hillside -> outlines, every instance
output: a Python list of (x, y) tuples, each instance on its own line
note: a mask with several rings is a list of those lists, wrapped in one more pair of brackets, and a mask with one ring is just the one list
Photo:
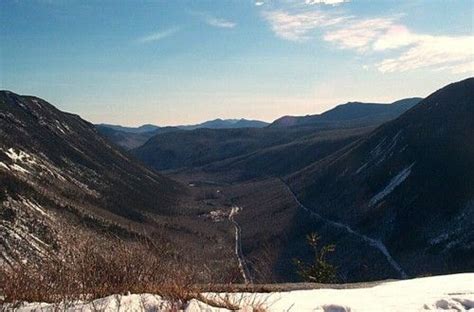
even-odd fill
[(385, 122), (397, 117), (421, 101), (421, 98), (408, 98), (394, 102), (390, 104), (372, 103), (350, 102), (345, 104), (339, 105), (330, 110), (318, 115), (296, 116), (285, 116), (278, 119), (269, 125), (269, 127), (313, 127), (338, 126), (362, 127)]
[(187, 131), (170, 132), (153, 136), (147, 143), (131, 151), (136, 157), (154, 169), (159, 170), (176, 169), (186, 167), (198, 167), (228, 158), (251, 153), (263, 148), (288, 143), (300, 137), (310, 134), (312, 131), (289, 131), (278, 129), (272, 129), (242, 128), (240, 129), (199, 129)]
[[(97, 231), (96, 239), (100, 241), (100, 232), (125, 238), (137, 235), (144, 235), (162, 243), (174, 240), (176, 248), (195, 250), (201, 260), (209, 257), (195, 248), (218, 236), (218, 227), (209, 227), (208, 221), (197, 218), (203, 208), (188, 188), (174, 181), (155, 173), (129, 158), (126, 154), (118, 150), (100, 136), (94, 126), (75, 115), (59, 111), (54, 106), (36, 97), (22, 96), (3, 90), (0, 94), (0, 184), (2, 188), (0, 195), (0, 247), (1, 261), (11, 263), (27, 258), (32, 262), (50, 252), (57, 253), (61, 246), (61, 233), (75, 228), (79, 231), (92, 232)], [(226, 244), (226, 239), (221, 239), (219, 243), (214, 240), (209, 251)], [(227, 257), (227, 253), (221, 252), (218, 258)]]
[(215, 173), (219, 173), (223, 176), (225, 172), (230, 173), (233, 180), (243, 180), (268, 177), (282, 177), (295, 172), (335, 152), (348, 146), (373, 130), (373, 126), (364, 128), (359, 128), (313, 131), (311, 134), (305, 135), (285, 143), (262, 148), (254, 151), (208, 164), (200, 169), (206, 172)]
[(153, 125), (143, 125), (139, 127), (125, 127), (116, 125), (102, 124), (96, 125), (97, 130), (108, 140), (118, 146), (126, 150), (129, 150), (137, 148), (143, 145), (152, 137), (156, 135), (171, 132), (175, 132), (181, 130), (210, 129), (233, 129), (256, 128), (261, 128), (266, 127), (268, 123), (256, 120), (238, 119), (216, 119), (193, 125), (172, 126), (160, 127)]
[(281, 176), (292, 173), (333, 152), (354, 140), (359, 136), (388, 120), (395, 118), (418, 102), (418, 98), (399, 100), (391, 105), (379, 104), (351, 103), (339, 106), (321, 115), (292, 118), (291, 125), (285, 122), (285, 116), (264, 128), (209, 129), (197, 129), (187, 132), (177, 132), (158, 134), (149, 139), (146, 143), (132, 150), (132, 154), (149, 166), (157, 170), (170, 170), (207, 166), (204, 170), (215, 172), (237, 171), (238, 175), (243, 179), (260, 176)]
[(143, 145), (146, 141), (155, 135), (161, 133), (165, 133), (174, 131), (178, 131), (180, 129), (173, 127), (160, 127), (152, 126), (156, 128), (143, 126), (138, 128), (127, 128), (119, 126), (100, 125), (96, 125), (96, 128), (99, 133), (110, 142), (126, 150), (130, 150), (138, 147)]
[(474, 266), (474, 226), (473, 222), (474, 204), (474, 79), (470, 78), (447, 86), (431, 95), (397, 119), (381, 126), (349, 150), (336, 153), (290, 176), (287, 180), (292, 190), (306, 207), (327, 218), (345, 224), (383, 242), (409, 275), (415, 274), (472, 270)]
[(100, 129), (110, 129), (122, 132), (138, 134), (149, 132), (153, 132), (161, 128), (161, 127), (154, 125), (150, 124), (142, 125), (138, 127), (127, 127), (118, 125), (106, 124), (99, 124), (95, 126)]
[(191, 130), (204, 128), (209, 129), (227, 129), (250, 128), (260, 128), (267, 127), (268, 123), (261, 121), (257, 120), (239, 119), (222, 119), (218, 118), (218, 119), (211, 120), (201, 123), (193, 125), (186, 125), (178, 126), (178, 128), (185, 130)]
[[(212, 162), (198, 168), (187, 168), (169, 173), (174, 177), (191, 185), (211, 184), (225, 198), (243, 210), (236, 218), (242, 228), (242, 246), (247, 258), (256, 259), (251, 268), (257, 278), (284, 281), (298, 280), (291, 260), (295, 258), (310, 259), (304, 237), (309, 233), (318, 232), (326, 244), (335, 243), (338, 247), (331, 260), (339, 267), (340, 281), (363, 281), (388, 278), (401, 278), (426, 274), (469, 271), (474, 268), (473, 257), (473, 199), (474, 147), (473, 78), (447, 87), (435, 93), (396, 119), (376, 128), (325, 130), (313, 130), (285, 143), (257, 149), (248, 153)], [(260, 261), (271, 264), (272, 271), (261, 274)], [(291, 127), (285, 131), (298, 134), (304, 127)]]

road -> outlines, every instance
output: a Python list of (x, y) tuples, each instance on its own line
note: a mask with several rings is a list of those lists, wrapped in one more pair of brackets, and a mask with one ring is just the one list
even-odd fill
[(240, 207), (232, 207), (231, 211), (228, 216), (229, 221), (233, 223), (235, 230), (235, 253), (238, 260), (239, 268), (246, 284), (252, 284), (253, 282), (251, 275), (248, 268), (247, 263), (244, 256), (242, 251), (241, 236), (241, 228), (237, 221), (235, 221), (235, 215), (237, 215), (241, 209)]

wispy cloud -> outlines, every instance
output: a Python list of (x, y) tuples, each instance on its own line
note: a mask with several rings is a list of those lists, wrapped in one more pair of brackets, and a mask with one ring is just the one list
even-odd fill
[(350, 0), (305, 0), (305, 3), (310, 5), (319, 4), (331, 5), (334, 6), (339, 5), (346, 2), (350, 2)]
[(453, 73), (461, 73), (474, 72), (474, 57), (472, 53), (474, 46), (474, 36), (438, 36), (416, 33), (409, 30), (406, 26), (399, 23), (396, 18), (377, 18), (351, 22), (340, 29), (328, 30), (324, 36), (324, 40), (334, 43), (340, 48), (354, 50), (359, 53), (381, 53), (390, 51), (394, 55), (375, 64), (377, 69), (382, 72), (400, 72), (424, 68), (449, 71)]
[(191, 14), (198, 17), (207, 24), (214, 27), (223, 28), (233, 28), (237, 26), (237, 23), (227, 20), (223, 18), (216, 17), (208, 13), (204, 12), (191, 12)]
[(283, 10), (276, 10), (272, 11), (264, 12), (264, 17), (270, 24), (272, 29), (276, 35), (284, 39), (294, 41), (303, 41), (311, 39), (310, 32), (316, 29), (335, 25), (343, 21), (347, 17), (335, 17), (321, 11), (311, 11), (294, 14)]
[(393, 23), (392, 19), (388, 18), (375, 18), (373, 19), (369, 19), (358, 21), (351, 21), (335, 29), (327, 30), (324, 35), (324, 40), (330, 42), (336, 43), (340, 48), (353, 49), (363, 52), (370, 48), (369, 44), (381, 36), (390, 28)]
[(376, 64), (379, 71), (384, 72), (400, 72), (412, 70), (420, 68), (430, 68), (437, 71), (449, 71), (453, 73), (474, 73), (474, 56), (472, 52), (474, 47), (474, 36), (459, 36), (457, 37), (422, 35), (407, 33), (401, 38), (394, 37), (391, 41), (395, 41), (395, 45), (389, 46), (385, 46), (387, 49), (395, 47), (399, 44), (409, 45), (408, 49), (404, 50), (395, 57), (387, 58)]
[(237, 24), (234, 22), (229, 21), (221, 18), (211, 17), (213, 16), (208, 16), (205, 20), (206, 23), (211, 26), (222, 28), (234, 28)]
[[(354, 16), (345, 15), (341, 13), (311, 8), (303, 11), (293, 12), (289, 10), (276, 10), (264, 12), (263, 16), (268, 21), (273, 32), (282, 39), (293, 41), (306, 41), (320, 36), (325, 41), (331, 43), (337, 48), (351, 50), (359, 54), (369, 53), (380, 60), (374, 64), (376, 69), (383, 73), (408, 71), (423, 68), (447, 71), (454, 73), (463, 73), (474, 72), (474, 58), (472, 51), (474, 44), (474, 36), (440, 36), (416, 33), (412, 31), (400, 22), (401, 16), (381, 17), (361, 19)], [(320, 1), (306, 1), (315, 3)]]
[(254, 5), (255, 3), (255, 6), (261, 6), (265, 4), (264, 1), (255, 1)]
[(178, 32), (180, 28), (178, 27), (175, 27), (155, 32), (144, 36), (137, 39), (137, 42), (143, 44), (158, 41), (166, 38), (173, 35)]

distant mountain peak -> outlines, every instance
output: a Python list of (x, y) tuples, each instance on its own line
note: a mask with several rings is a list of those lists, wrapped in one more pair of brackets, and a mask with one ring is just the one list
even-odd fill
[(298, 126), (313, 127), (311, 126), (319, 127), (331, 124), (341, 126), (345, 124), (352, 126), (366, 126), (384, 122), (395, 118), (421, 101), (421, 98), (407, 98), (389, 104), (379, 103), (365, 103), (356, 101), (338, 105), (332, 109), (320, 114), (301, 116), (284, 116), (274, 121), (269, 127), (294, 127)]
[(243, 128), (261, 128), (265, 127), (269, 124), (263, 121), (255, 120), (250, 120), (242, 118), (238, 119), (227, 119), (217, 118), (217, 119), (206, 121), (202, 123), (193, 125), (188, 125), (178, 126), (178, 128), (185, 130), (192, 130), (201, 128), (216, 129), (220, 129)]

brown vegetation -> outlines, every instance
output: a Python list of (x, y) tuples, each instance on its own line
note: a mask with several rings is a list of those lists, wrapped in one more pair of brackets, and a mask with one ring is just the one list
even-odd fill
[[(20, 302), (45, 302), (63, 305), (78, 300), (88, 301), (113, 295), (149, 293), (158, 295), (168, 302), (169, 311), (178, 311), (184, 308), (192, 298), (212, 306), (226, 308), (233, 311), (242, 308), (243, 304), (256, 311), (265, 311), (263, 303), (255, 302), (246, 302), (242, 299), (236, 299), (228, 295), (212, 297), (202, 296), (202, 292), (212, 288), (213, 276), (209, 269), (199, 269), (183, 260), (179, 253), (168, 245), (159, 245), (147, 239), (124, 240), (114, 236), (109, 236), (104, 240), (92, 235), (72, 231), (63, 238), (67, 243), (60, 253), (47, 255), (39, 265), (30, 261), (19, 262), (11, 266), (0, 268), (0, 291), (3, 303), (16, 304)], [(233, 271), (221, 278), (232, 282), (226, 284), (227, 290), (232, 289)], [(208, 281), (202, 284), (203, 279)]]
[(3, 295), (6, 302), (14, 302), (19, 300), (49, 302), (61, 300), (92, 299), (114, 294), (151, 292), (173, 300), (187, 297), (186, 293), (192, 290), (191, 286), (196, 275), (190, 267), (180, 264), (176, 252), (168, 246), (158, 246), (149, 241), (126, 241), (113, 237), (109, 237), (105, 240), (98, 240), (92, 236), (72, 235), (67, 238), (67, 243), (58, 255), (50, 255), (44, 258), (41, 264), (36, 264), (27, 262), (17, 263), (12, 266), (2, 268), (0, 275), (0, 291)]

